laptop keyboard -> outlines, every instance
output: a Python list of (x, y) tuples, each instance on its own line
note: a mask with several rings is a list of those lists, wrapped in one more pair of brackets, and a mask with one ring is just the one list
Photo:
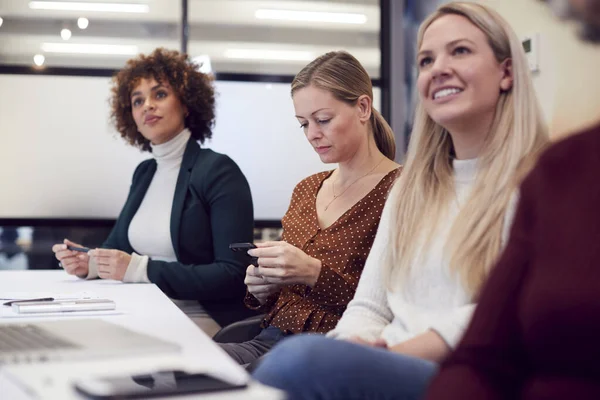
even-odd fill
[(26, 351), (49, 350), (77, 348), (73, 344), (63, 340), (45, 330), (32, 325), (2, 325), (0, 328), (0, 353)]

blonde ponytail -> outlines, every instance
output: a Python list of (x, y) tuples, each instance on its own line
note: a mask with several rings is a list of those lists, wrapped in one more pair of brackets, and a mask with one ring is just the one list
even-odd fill
[(374, 107), (372, 110), (372, 126), (374, 138), (377, 146), (383, 155), (392, 160), (394, 160), (396, 151), (395, 137), (392, 129), (384, 118)]

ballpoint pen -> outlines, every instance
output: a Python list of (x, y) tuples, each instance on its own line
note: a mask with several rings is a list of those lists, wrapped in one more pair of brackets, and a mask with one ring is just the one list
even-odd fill
[(21, 302), (32, 302), (49, 301), (54, 301), (55, 299), (51, 297), (46, 297), (48, 298), (44, 298), (24, 299), (15, 299), (8, 302), (3, 303), (4, 306), (10, 306), (14, 303)]

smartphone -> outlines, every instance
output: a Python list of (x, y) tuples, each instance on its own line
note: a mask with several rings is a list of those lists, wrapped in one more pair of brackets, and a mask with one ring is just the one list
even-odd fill
[(155, 373), (139, 375), (103, 377), (79, 380), (75, 384), (75, 390), (91, 399), (104, 399), (108, 400), (145, 398), (196, 393), (238, 390), (246, 388), (247, 384), (237, 385), (226, 382), (206, 374), (198, 373), (191, 374), (183, 371), (160, 371)]
[(258, 267), (258, 259), (257, 257), (253, 257), (247, 254), (248, 250), (256, 248), (256, 247), (257, 246), (252, 243), (234, 243), (229, 245), (229, 247), (232, 251), (237, 252), (243, 252), (248, 256), (250, 260), (250, 264), (255, 265), (253, 266)]

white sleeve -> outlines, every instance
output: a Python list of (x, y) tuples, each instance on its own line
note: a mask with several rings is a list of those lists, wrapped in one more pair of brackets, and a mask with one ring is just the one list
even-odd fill
[(387, 287), (385, 283), (384, 270), (382, 263), (383, 257), (389, 245), (389, 232), (391, 212), (388, 201), (383, 209), (379, 226), (375, 239), (359, 281), (354, 298), (350, 301), (346, 310), (334, 330), (330, 331), (326, 336), (330, 337), (344, 339), (354, 336), (371, 341), (380, 338), (383, 329), (391, 322), (393, 315), (387, 300)]
[(91, 279), (95, 279), (99, 277), (98, 272), (98, 268), (93, 258), (94, 257), (89, 257), (88, 264), (88, 275), (84, 278), (89, 280)]
[(476, 306), (476, 304), (468, 304), (457, 308), (456, 308), (448, 312), (445, 317), (437, 320), (432, 324), (431, 329), (437, 332), (448, 345), (450, 348), (454, 349), (462, 337), (463, 334), (470, 321)]
[[(468, 304), (457, 308), (448, 313), (443, 319), (439, 319), (430, 327), (438, 333), (451, 348), (455, 348), (469, 323), (475, 308), (477, 304)], [(516, 191), (511, 197), (508, 203), (505, 213), (501, 237), (502, 249), (507, 245), (519, 198), (519, 191)]]
[(131, 259), (123, 279), (123, 282), (130, 283), (150, 283), (147, 272), (147, 269), (149, 258), (148, 256), (142, 256), (137, 254), (134, 251), (131, 255)]

